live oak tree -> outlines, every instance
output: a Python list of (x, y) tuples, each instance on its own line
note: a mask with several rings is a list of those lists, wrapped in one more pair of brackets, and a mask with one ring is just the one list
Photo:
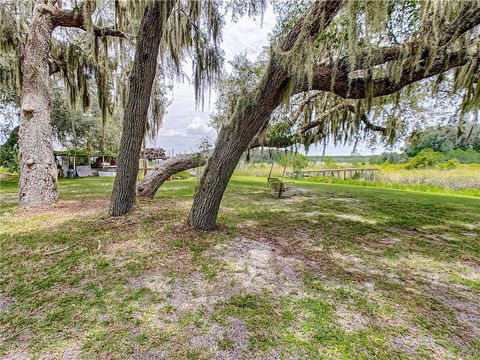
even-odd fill
[[(57, 173), (52, 150), (52, 129), (50, 121), (51, 102), (50, 79), (52, 75), (63, 81), (73, 107), (79, 102), (86, 109), (90, 102), (91, 78), (95, 78), (95, 89), (104, 122), (114, 103), (109, 91), (113, 87), (121, 94), (116, 99), (121, 101), (122, 88), (120, 82), (114, 83), (118, 70), (124, 70), (121, 59), (128, 63), (126, 44), (124, 38), (128, 36), (124, 30), (134, 30), (139, 6), (127, 5), (119, 2), (101, 3), (99, 10), (95, 0), (86, 0), (80, 3), (67, 1), (62, 2), (54, 0), (16, 1), (2, 0), (0, 4), (0, 86), (19, 95), (21, 114), (19, 137), (21, 162), (20, 171), (20, 203), (22, 207), (32, 207), (48, 205), (58, 198)], [(65, 28), (76, 29), (69, 32), (60, 30)], [(97, 20), (97, 24), (93, 23), (93, 13)], [(118, 55), (112, 58), (112, 53)], [(109, 41), (113, 37), (115, 42)]]
[[(332, 93), (315, 90), (292, 95), (285, 104), (282, 104), (271, 113), (269, 120), (249, 144), (247, 150), (258, 148), (278, 148), (297, 149), (301, 144), (307, 151), (311, 144), (323, 145), (324, 150), (328, 143), (352, 144), (354, 150), (359, 141), (375, 146), (380, 143), (384, 146), (389, 146), (402, 138), (406, 138), (414, 130), (423, 128), (430, 123), (439, 123), (454, 112), (455, 118), (461, 118), (462, 112), (462, 99), (465, 94), (463, 89), (453, 89), (453, 76), (446, 79), (436, 78), (426, 79), (410, 85), (407, 92), (400, 93), (369, 99), (345, 99)], [(238, 55), (231, 61), (232, 71), (224, 76), (218, 86), (214, 112), (210, 116), (212, 125), (218, 129), (228, 122), (235, 109), (237, 99), (245, 94), (258, 83), (267, 65), (266, 59), (268, 55), (265, 51), (256, 62), (249, 61), (245, 55)], [(138, 195), (144, 197), (153, 197), (162, 184), (175, 173), (205, 165), (212, 151), (199, 151), (171, 159), (161, 164), (137, 185)], [(461, 119), (457, 125), (457, 135), (466, 136), (470, 133)]]
[(414, 89), (416, 82), (438, 75), (441, 82), (443, 73), (455, 68), (452, 81), (454, 90), (463, 89), (462, 112), (467, 113), (479, 108), (480, 94), (478, 77), (479, 53), (479, 39), (475, 28), (480, 22), (480, 5), (478, 1), (418, 1), (413, 2), (324, 0), (315, 2), (279, 37), (280, 41), (272, 43), (268, 63), (261, 79), (255, 86), (237, 99), (227, 122), (221, 128), (213, 154), (209, 159), (197, 190), (189, 217), (189, 224), (195, 228), (210, 230), (216, 227), (216, 219), (223, 194), (229, 180), (242, 154), (254, 140), (266, 130), (272, 114), (280, 105), (288, 103), (291, 97), (304, 92), (323, 103), (324, 112), (337, 112), (338, 116), (330, 117), (331, 121), (321, 121), (322, 117), (312, 124), (304, 124), (325, 134), (324, 128), (330, 129), (330, 134), (339, 134), (352, 124), (354, 130), (361, 123), (372, 130), (383, 132), (386, 137), (394, 136), (395, 126), (377, 126), (367, 118), (372, 106), (383, 101), (393, 102)]
[(129, 92), (123, 125), (123, 130), (117, 166), (117, 172), (110, 207), (110, 214), (116, 216), (126, 214), (132, 210), (135, 204), (136, 188), (136, 181), (139, 168), (139, 156), (146, 129), (146, 120), (159, 51), (162, 59), (168, 57), (172, 60), (169, 68), (176, 72), (180, 72), (182, 62), (186, 55), (190, 54), (194, 64), (194, 84), (197, 103), (203, 100), (203, 90), (209, 84), (215, 82), (220, 70), (222, 57), (217, 46), (221, 21), (216, 2), (212, 1), (173, 1), (154, 1), (147, 5), (139, 30), (132, 72), (129, 79)]

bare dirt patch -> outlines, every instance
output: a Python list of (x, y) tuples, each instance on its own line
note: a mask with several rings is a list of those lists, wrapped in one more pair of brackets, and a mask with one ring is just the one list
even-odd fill
[(391, 236), (386, 236), (379, 241), (380, 244), (385, 246), (387, 247), (394, 246), (401, 242), (401, 239), (397, 237)]
[(32, 358), (30, 353), (27, 350), (23, 351), (19, 350), (21, 351), (16, 351), (10, 352), (0, 358), (2, 360), (27, 360)]
[(361, 216), (353, 214), (336, 214), (336, 218), (337, 217), (341, 219), (348, 220), (370, 224), (376, 224), (377, 222), (377, 221), (365, 218)]
[(366, 329), (369, 325), (370, 321), (365, 315), (359, 312), (343, 306), (337, 307), (336, 313), (337, 317), (337, 321), (340, 325), (344, 331), (348, 333)]
[(163, 320), (160, 316), (156, 320), (158, 326), (165, 327), (164, 320), (171, 321), (178, 321), (182, 316), (194, 313), (201, 310), (205, 317), (213, 312), (215, 303), (226, 299), (236, 292), (235, 288), (221, 282), (207, 282), (201, 273), (195, 271), (173, 279), (158, 272), (155, 272), (138, 277), (129, 279), (130, 286), (138, 289), (144, 287), (149, 289), (164, 299), (170, 308), (167, 316)]
[(432, 337), (428, 336), (401, 336), (396, 338), (393, 342), (395, 347), (410, 354), (411, 356), (420, 355), (418, 352), (422, 349), (422, 353), (427, 352), (435, 359), (451, 359), (455, 358), (450, 350), (442, 346), (435, 341)]
[(236, 280), (247, 290), (259, 291), (266, 288), (275, 292), (287, 293), (298, 287), (299, 275), (303, 265), (300, 260), (292, 256), (287, 256), (281, 255), (281, 251), (271, 244), (245, 238), (246, 237), (237, 237), (226, 246), (220, 254), (219, 258), (227, 263), (228, 269)]
[(462, 340), (472, 339), (480, 339), (480, 301), (476, 298), (472, 299), (462, 298), (448, 294), (443, 293), (436, 296), (449, 307), (453, 311), (456, 318), (462, 328)]
[(286, 196), (280, 200), (283, 200), (283, 202), (288, 204), (299, 203), (310, 199), (310, 197), (300, 195), (296, 195), (296, 194), (291, 193), (287, 195), (289, 196), (288, 197)]
[(247, 358), (249, 353), (248, 344), (248, 338), (249, 334), (244, 322), (244, 321), (234, 317), (228, 317), (224, 326), (215, 323), (210, 326), (208, 330), (203, 332), (197, 328), (192, 329), (194, 335), (190, 340), (190, 344), (195, 347), (208, 348), (210, 354), (210, 358), (215, 359), (224, 359), (233, 360)]
[(58, 215), (63, 216), (67, 215), (72, 216), (87, 216), (101, 212), (107, 213), (109, 200), (107, 198), (95, 199), (89, 199), (87, 200), (84, 199), (80, 200), (60, 200), (53, 205), (48, 207), (24, 210), (25, 209), (17, 209), (14, 216), (19, 219), (28, 219), (40, 215), (51, 215), (53, 216)]
[(0, 293), (0, 313), (4, 313), (7, 312), (14, 303), (14, 299), (2, 293)]

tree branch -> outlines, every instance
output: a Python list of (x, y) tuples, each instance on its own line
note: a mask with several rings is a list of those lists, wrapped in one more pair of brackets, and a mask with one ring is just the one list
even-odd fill
[(322, 92), (318, 91), (316, 91), (311, 94), (299, 104), (299, 106), (292, 118), (292, 121), (296, 121), (303, 111), (305, 107), (309, 104), (316, 98), (322, 94)]
[[(318, 118), (318, 119), (310, 122), (299, 129), (298, 133), (303, 135), (309, 130), (318, 126), (320, 126), (324, 123), (326, 118), (333, 113), (339, 110), (347, 110), (353, 113), (357, 113), (355, 107), (348, 102), (347, 100), (336, 105), (330, 109), (322, 113)], [(368, 116), (364, 113), (360, 114), (360, 120), (365, 124), (365, 128), (376, 132), (380, 132), (384, 134), (387, 132), (387, 128), (377, 125), (373, 123), (368, 120)]]
[(364, 113), (363, 112), (360, 116), (361, 121), (364, 123), (366, 129), (377, 132), (381, 132), (382, 134), (386, 134), (387, 132), (387, 128), (385, 127), (374, 124), (373, 123), (369, 121), (367, 115)]
[[(348, 71), (334, 71), (335, 64), (321, 64), (314, 69), (313, 79), (311, 86), (307, 79), (296, 88), (294, 92), (298, 93), (311, 90), (328, 91), (345, 98), (361, 99), (370, 96), (375, 97), (392, 94), (410, 84), (415, 82), (466, 64), (470, 60), (478, 56), (478, 44), (474, 41), (463, 49), (459, 51), (447, 52), (446, 49), (439, 49), (433, 59), (421, 59), (419, 63), (414, 63), (410, 66), (403, 68), (399, 81), (394, 80), (390, 74), (382, 77), (371, 79), (367, 77), (359, 77), (350, 79)], [(432, 49), (427, 47), (426, 52), (433, 53)], [(332, 74), (335, 73), (335, 78), (332, 82)]]
[[(281, 46), (280, 47), (282, 51), (289, 51), (294, 47), (301, 33), (307, 30), (310, 40), (313, 40), (330, 22), (333, 17), (343, 4), (343, 0), (316, 0), (306, 15), (294, 25), (285, 38)], [(305, 21), (310, 18), (315, 19), (310, 22), (308, 28), (304, 29)]]
[[(56, 8), (52, 13), (52, 23), (54, 27), (59, 27), (78, 28), (86, 31), (85, 22), (82, 10), (75, 9), (73, 10), (65, 10)], [(111, 36), (115, 37), (130, 38), (127, 34), (113, 27), (107, 27), (103, 28), (93, 25), (93, 31), (94, 35), (98, 37)]]
[(403, 69), (400, 78), (398, 82), (389, 75), (379, 78), (371, 80), (367, 78), (356, 78), (349, 81), (346, 87), (342, 86), (336, 86), (335, 93), (345, 98), (351, 98), (360, 99), (368, 96), (377, 97), (392, 94), (398, 91), (404, 87), (420, 80), (425, 79), (456, 67), (464, 65), (473, 58), (465, 49), (457, 52), (438, 54), (433, 61), (433, 65), (429, 67), (428, 60), (424, 60), (419, 63)]
[[(339, 110), (344, 110), (350, 106), (347, 101), (345, 101), (336, 105), (320, 114), (317, 120), (312, 121), (300, 128), (298, 132), (299, 134), (303, 134), (309, 130), (316, 127), (320, 125), (324, 122), (326, 117)], [(355, 111), (354, 109), (353, 112)]]
[[(340, 69), (345, 70), (357, 70), (371, 67), (377, 65), (383, 64), (390, 61), (397, 60), (402, 56), (409, 55), (413, 57), (418, 51), (422, 51), (419, 59), (425, 59), (433, 48), (434, 46), (428, 46), (431, 42), (431, 38), (425, 33), (413, 35), (412, 38), (421, 39), (419, 40), (386, 47), (380, 47), (366, 50), (357, 55), (353, 64), (349, 64), (349, 57), (344, 57), (339, 59), (336, 66)], [(452, 23), (444, 28), (441, 32), (442, 35), (435, 45), (436, 48), (444, 47), (468, 31), (480, 24), (480, 8), (470, 5), (469, 6), (470, 9), (461, 13)]]
[(205, 165), (207, 160), (212, 155), (212, 150), (205, 151), (197, 152), (191, 154), (181, 155), (165, 160), (155, 169), (151, 172), (141, 181), (137, 184), (137, 196), (153, 198), (159, 187), (169, 178), (176, 173), (198, 167)]

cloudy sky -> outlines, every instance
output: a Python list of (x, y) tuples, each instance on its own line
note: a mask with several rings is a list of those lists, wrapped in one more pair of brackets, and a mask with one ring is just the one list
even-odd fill
[[(174, 94), (173, 103), (169, 106), (167, 115), (156, 139), (150, 145), (162, 147), (169, 153), (190, 152), (196, 149), (202, 138), (208, 135), (213, 141), (216, 137), (216, 131), (208, 126), (209, 120), (209, 114), (213, 107), (216, 94), (212, 94), (210, 101), (206, 101), (203, 111), (195, 108), (193, 86), (187, 83), (179, 83), (174, 88)], [(269, 7), (264, 15), (263, 25), (259, 19), (250, 19), (246, 17), (240, 19), (236, 22), (228, 21), (224, 28), (222, 48), (225, 52), (226, 64), (237, 54), (245, 53), (249, 59), (255, 60), (264, 46), (269, 46), (269, 34), (275, 23), (275, 16)], [(330, 155), (347, 155), (351, 153), (351, 147), (338, 147), (328, 146), (326, 153)], [(364, 154), (372, 154), (371, 150), (359, 146), (357, 150)], [(309, 154), (320, 154), (323, 149), (311, 147)], [(381, 153), (384, 149), (377, 149), (375, 153)]]

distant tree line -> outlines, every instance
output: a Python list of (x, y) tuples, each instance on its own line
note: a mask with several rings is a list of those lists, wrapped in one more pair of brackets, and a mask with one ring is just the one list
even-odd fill
[[(355, 165), (363, 165), (370, 164), (374, 165), (389, 164), (405, 164), (405, 168), (421, 168), (435, 166), (450, 168), (454, 167), (458, 164), (480, 163), (480, 130), (476, 123), (467, 123), (459, 129), (457, 125), (448, 125), (429, 127), (421, 131), (414, 131), (406, 140), (403, 152), (385, 152), (379, 155), (368, 156), (364, 155), (324, 156), (319, 155), (307, 156), (306, 160), (311, 163), (321, 162), (327, 166), (335, 167), (337, 163), (349, 163)], [(291, 166), (286, 160), (288, 156), (294, 158), (294, 150), (287, 150), (287, 156), (285, 149), (257, 149), (252, 149), (242, 158), (254, 164), (274, 162), (279, 164)]]

